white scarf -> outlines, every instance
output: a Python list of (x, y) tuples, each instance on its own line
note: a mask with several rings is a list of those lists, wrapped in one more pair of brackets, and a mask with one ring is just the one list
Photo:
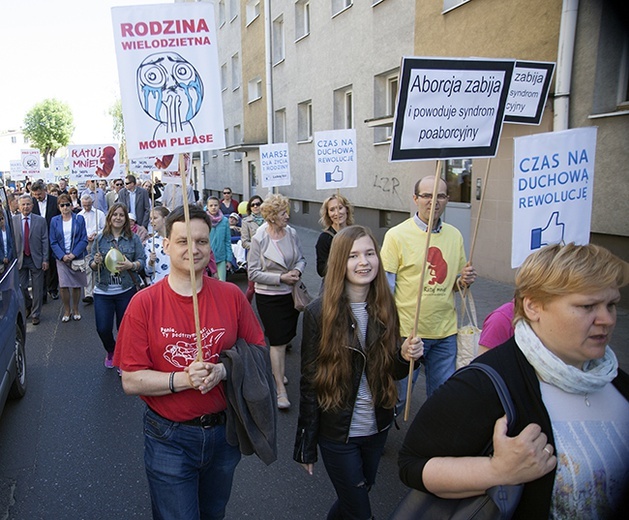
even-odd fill
[(542, 344), (540, 340), (528, 324), (522, 320), (516, 322), (515, 331), (515, 339), (518, 346), (528, 361), (534, 368), (542, 381), (555, 386), (569, 393), (587, 393), (599, 390), (616, 378), (618, 371), (618, 362), (614, 353), (607, 344), (603, 358), (587, 361), (582, 370), (566, 364)]

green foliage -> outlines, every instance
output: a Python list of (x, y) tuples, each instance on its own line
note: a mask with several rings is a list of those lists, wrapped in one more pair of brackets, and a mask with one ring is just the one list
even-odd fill
[(56, 99), (46, 99), (33, 107), (26, 115), (23, 127), (24, 134), (35, 148), (39, 149), (44, 161), (44, 166), (48, 168), (51, 160), (59, 149), (68, 145), (74, 129), (72, 112), (68, 105)]
[(126, 144), (125, 133), (121, 99), (118, 98), (109, 109), (109, 114), (113, 120), (113, 136), (119, 141), (120, 147), (120, 155), (122, 163), (126, 162), (127, 158), (126, 153)]

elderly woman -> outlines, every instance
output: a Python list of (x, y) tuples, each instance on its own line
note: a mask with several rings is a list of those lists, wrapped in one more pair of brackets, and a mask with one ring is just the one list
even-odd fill
[(266, 223), (252, 238), (248, 259), (248, 277), (254, 282), (257, 308), (271, 347), (270, 352), (272, 369), (276, 384), (278, 409), (286, 409), (290, 407), (285, 385), (285, 358), (286, 346), (296, 334), (296, 330), (299, 313), (295, 308), (292, 293), (293, 285), (299, 281), (306, 265), (306, 261), (296, 231), (288, 226), (289, 214), (289, 199), (280, 194), (271, 194), (262, 204), (261, 211)]
[[(488, 488), (498, 485), (524, 484), (523, 494), (513, 518), (525, 519), (558, 518), (607, 518), (618, 508), (629, 480), (629, 376), (618, 368), (618, 360), (608, 345), (616, 322), (616, 306), (620, 297), (619, 288), (627, 283), (629, 275), (623, 262), (603, 248), (593, 245), (551, 245), (529, 256), (516, 275), (515, 316), (515, 336), (476, 360), (497, 370), (506, 383), (515, 404), (517, 418), (512, 432), (507, 435), (506, 418), (490, 379), (478, 371), (467, 371), (453, 376), (433, 394), (419, 411), (408, 431), (399, 459), (401, 480), (407, 485), (446, 498), (460, 498), (484, 494)], [(492, 437), (494, 453), (492, 457), (478, 456)]]
[[(131, 224), (126, 205), (121, 203), (114, 203), (108, 211), (104, 229), (97, 237), (91, 252), (90, 261), (90, 269), (98, 272), (94, 292), (94, 307), (97, 332), (107, 353), (104, 363), (106, 368), (113, 368), (113, 357), (115, 349), (115, 341), (113, 329), (115, 317), (117, 330), (119, 330), (122, 319), (129, 302), (136, 291), (136, 287), (139, 283), (139, 272), (145, 268), (145, 252), (139, 237), (131, 231)], [(106, 255), (113, 249), (117, 249), (124, 257), (114, 265), (105, 265)]]
[[(259, 228), (264, 222), (261, 212), (262, 198), (258, 195), (254, 195), (248, 201), (246, 210), (247, 216), (242, 220), (241, 233), (241, 237), (242, 247), (248, 252), (251, 246), (251, 240)], [(253, 281), (249, 280), (246, 295), (249, 302), (252, 301), (255, 291)]]
[(320, 210), (320, 223), (324, 230), (319, 236), (316, 245), (316, 266), (318, 275), (323, 278), (325, 274), (332, 241), (337, 232), (347, 226), (353, 225), (354, 221), (353, 216), (353, 208), (349, 201), (343, 195), (337, 194), (325, 199)]
[(79, 310), (79, 304), (81, 296), (81, 289), (87, 285), (87, 278), (83, 267), (77, 270), (72, 269), (72, 260), (84, 260), (88, 243), (85, 220), (81, 215), (73, 213), (71, 197), (67, 194), (61, 194), (58, 198), (57, 203), (61, 214), (52, 218), (50, 225), (49, 239), (52, 254), (55, 258), (58, 273), (60, 293), (64, 311), (61, 322), (69, 322), (71, 318), (78, 321), (81, 317)]

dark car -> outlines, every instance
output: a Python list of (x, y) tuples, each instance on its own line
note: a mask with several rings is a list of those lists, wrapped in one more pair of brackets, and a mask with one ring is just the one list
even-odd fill
[(8, 398), (21, 398), (26, 392), (26, 360), (25, 355), (26, 311), (23, 295), (20, 287), (13, 224), (6, 193), (4, 188), (0, 183), (0, 414)]

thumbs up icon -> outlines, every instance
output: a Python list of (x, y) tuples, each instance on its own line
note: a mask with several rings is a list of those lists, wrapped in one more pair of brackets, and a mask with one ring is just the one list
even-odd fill
[(341, 182), (343, 179), (343, 172), (337, 164), (332, 172), (325, 172), (325, 182)]
[(531, 232), (531, 250), (534, 250), (550, 244), (558, 244), (564, 242), (565, 223), (559, 222), (559, 212), (557, 211), (552, 213), (545, 227), (543, 228), (534, 228)]

